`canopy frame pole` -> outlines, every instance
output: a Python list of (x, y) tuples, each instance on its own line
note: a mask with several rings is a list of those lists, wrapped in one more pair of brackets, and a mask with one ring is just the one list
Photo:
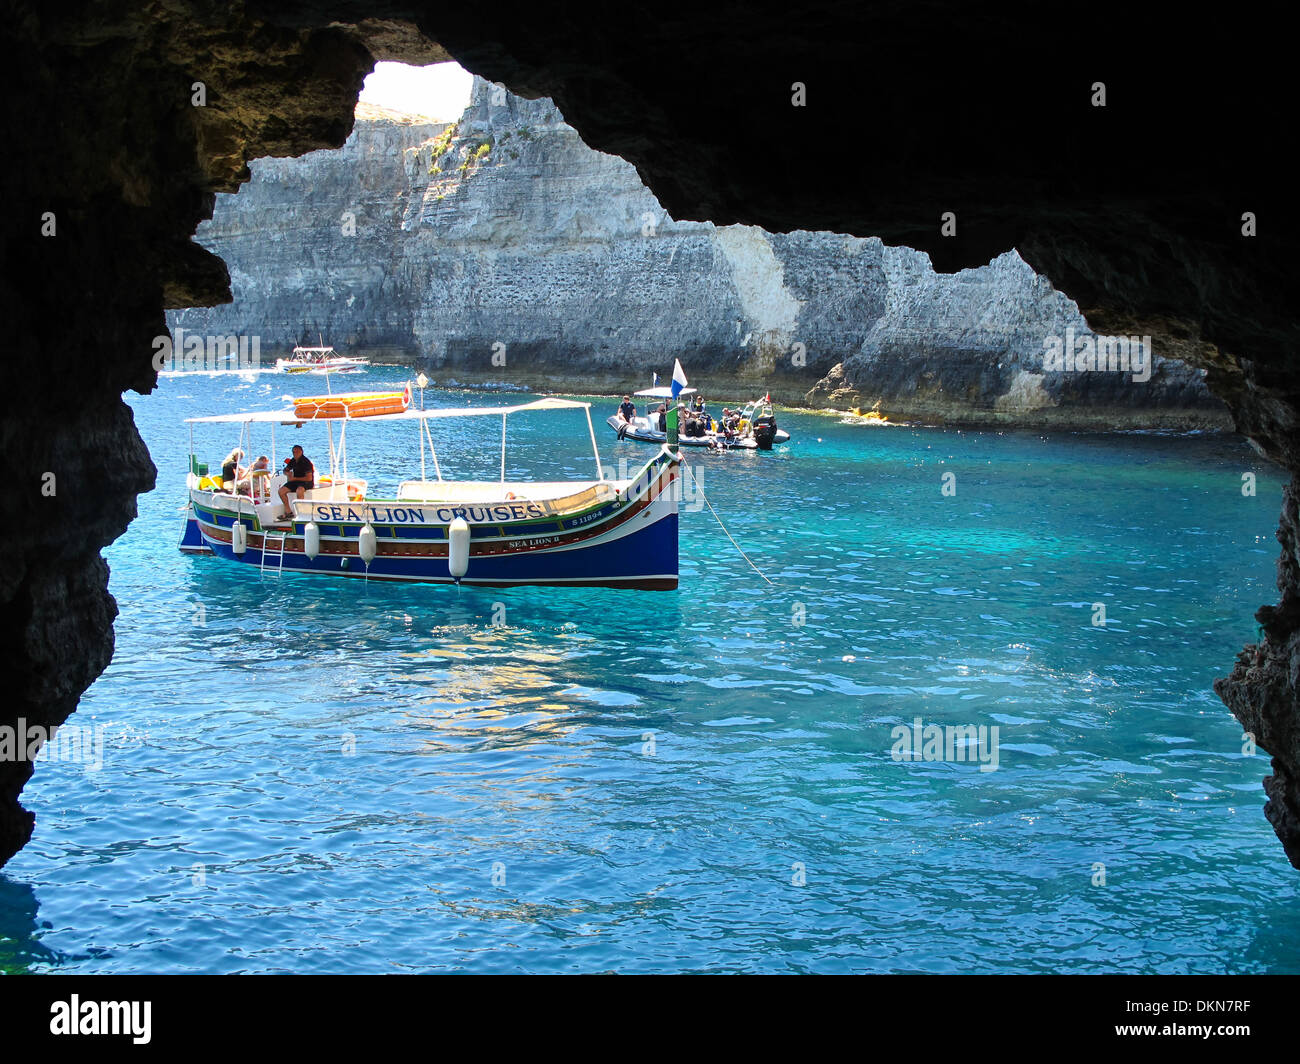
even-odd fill
[(431, 435), (428, 419), (422, 419), (423, 430), (428, 439), (430, 454), (434, 463), (436, 476), (439, 482), (443, 480), (438, 459)]
[(585, 410), (593, 452), (598, 472), (598, 481), (605, 481), (605, 471), (600, 459), (597, 442), (590, 413), (590, 406), (587, 406)]
[[(419, 437), (420, 448), (421, 480), (423, 482), (427, 479), (426, 474), (424, 420), (422, 419), (418, 424), (417, 433)], [(421, 396), (423, 399), (423, 389), (421, 389)]]
[(240, 460), (236, 462), (234, 486), (233, 490), (236, 502), (236, 514), (242, 516), (244, 512), (243, 499), (239, 492), (239, 480), (238, 473), (242, 461), (247, 458), (248, 452), (251, 448), (252, 422), (248, 420), (241, 428), (239, 443), (241, 454)]
[(333, 440), (332, 421), (326, 420), (329, 445), (330, 467), (330, 475), (332, 480), (337, 479), (338, 471), (336, 454)]
[(502, 413), (502, 432), (501, 455), (501, 483), (505, 484), (506, 466), (506, 441), (507, 415)]

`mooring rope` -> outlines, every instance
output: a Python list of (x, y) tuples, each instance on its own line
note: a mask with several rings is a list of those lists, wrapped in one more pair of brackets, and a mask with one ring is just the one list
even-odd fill
[(713, 515), (719, 526), (740, 555), (769, 586), (776, 586), (773, 581), (768, 578), (749, 557), (736, 541), (729, 531), (705, 494), (701, 485), (690, 466), (683, 461), (682, 465), (690, 474), (697, 490)]

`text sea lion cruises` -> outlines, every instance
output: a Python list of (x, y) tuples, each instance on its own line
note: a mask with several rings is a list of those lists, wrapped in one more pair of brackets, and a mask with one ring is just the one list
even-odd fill
[[(189, 418), (191, 436), (188, 505), (180, 549), (275, 570), (378, 579), (499, 586), (518, 585), (602, 586), (647, 589), (675, 589), (678, 584), (678, 454), (666, 446), (625, 481), (604, 478), (587, 403), (548, 397), (516, 406), (411, 410), (409, 387), (405, 393), (356, 393), (297, 400), (293, 409)], [(259, 426), (269, 427), (274, 455), (276, 426), (301, 426), (309, 421), (327, 424), (330, 474), (316, 478), (300, 499), (288, 493), (291, 519), (282, 521), (281, 487), (297, 488), (284, 472), (253, 469), (234, 481), (211, 476), (194, 455), (193, 434), (195, 425), (240, 425), (241, 448)], [(530, 412), (584, 409), (598, 472), (595, 480), (548, 482), (507, 481), (505, 453), (508, 418)], [(347, 470), (346, 434), (350, 425), (411, 422), (420, 436), (420, 479), (402, 481), (392, 497), (370, 497), (369, 482)], [(429, 425), (442, 418), (502, 418), (501, 478), (493, 481), (444, 480)], [(426, 480), (426, 448), (436, 477)], [(401, 397), (401, 410), (391, 411), (393, 396)]]

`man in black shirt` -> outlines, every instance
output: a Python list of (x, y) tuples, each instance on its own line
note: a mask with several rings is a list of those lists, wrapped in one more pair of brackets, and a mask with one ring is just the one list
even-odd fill
[(279, 495), (285, 511), (279, 516), (279, 520), (290, 520), (294, 516), (289, 500), (289, 492), (296, 492), (296, 497), (300, 499), (304, 497), (305, 491), (315, 486), (315, 472), (313, 464), (304, 454), (301, 445), (294, 445), (292, 449), (292, 457), (285, 460), (285, 472), (287, 479), (285, 485), (280, 488)]
[(624, 439), (636, 416), (636, 406), (631, 401), (629, 396), (625, 395), (617, 413), (617, 435), (620, 440)]

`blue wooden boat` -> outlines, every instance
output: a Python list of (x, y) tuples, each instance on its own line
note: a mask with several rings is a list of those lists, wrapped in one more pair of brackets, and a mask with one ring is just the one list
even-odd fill
[[(364, 417), (301, 417), (292, 409), (187, 419), (191, 433), (188, 505), (179, 549), (272, 570), (358, 578), (496, 586), (527, 585), (600, 586), (645, 589), (675, 589), (678, 584), (678, 506), (681, 469), (679, 454), (665, 446), (626, 480), (607, 479), (599, 457), (588, 403), (547, 397), (517, 406), (418, 410)], [(270, 454), (275, 455), (275, 428), (304, 425), (307, 420), (328, 424), (330, 468), (302, 498), (291, 498), (291, 518), (281, 520), (283, 472), (268, 471), (224, 483), (197, 460), (192, 439), (196, 425), (239, 425), (241, 445), (259, 428), (270, 428)], [(538, 482), (506, 480), (506, 429), (511, 414), (583, 408), (599, 477), (585, 481)], [(348, 470), (346, 440), (349, 425), (409, 421), (420, 434), (420, 477), (402, 481), (390, 496), (373, 496), (368, 481)], [(429, 425), (445, 418), (502, 418), (501, 478), (492, 482), (444, 479)], [(430, 460), (436, 476), (426, 479)]]

